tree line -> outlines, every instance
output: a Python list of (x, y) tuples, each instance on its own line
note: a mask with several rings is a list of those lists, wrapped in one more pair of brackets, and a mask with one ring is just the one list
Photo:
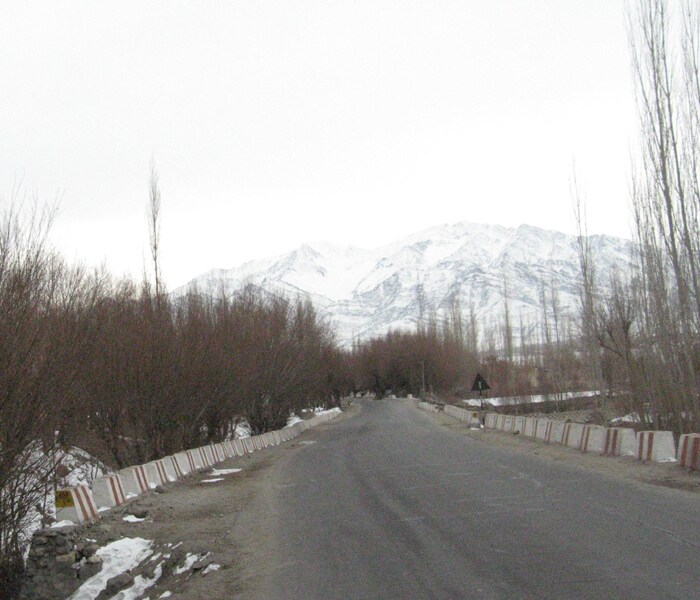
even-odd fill
[(158, 191), (155, 171), (152, 175), (149, 217), (154, 273), (140, 282), (114, 278), (107, 271), (69, 265), (49, 247), (49, 233), (55, 210), (13, 202), (4, 205), (0, 225), (0, 580), (20, 570), (27, 534), (35, 526), (58, 479), (57, 456), (72, 445), (80, 447), (99, 460), (115, 468), (142, 463), (182, 450), (224, 440), (244, 421), (255, 434), (283, 427), (292, 413), (337, 402), (344, 390), (339, 363), (343, 356), (336, 347), (331, 330), (309, 301), (295, 301), (248, 288), (229, 294), (204, 294), (193, 291), (176, 300), (165, 292), (158, 263)]

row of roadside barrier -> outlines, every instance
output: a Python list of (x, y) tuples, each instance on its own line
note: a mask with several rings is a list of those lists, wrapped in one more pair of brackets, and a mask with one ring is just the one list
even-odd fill
[(478, 411), (468, 410), (451, 405), (444, 405), (444, 412), (454, 417), (472, 427), (480, 427), (481, 425), (480, 416)]
[(439, 412), (441, 406), (443, 411), (453, 417), (465, 423), (470, 427), (481, 427), (480, 415), (478, 411), (467, 410), (448, 404), (442, 405), (437, 405), (431, 402), (419, 401), (417, 406), (421, 409), (430, 412)]
[[(700, 470), (700, 433), (682, 434), (676, 447), (673, 433), (669, 431), (644, 431), (636, 432), (632, 429), (621, 427), (606, 427), (597, 425), (568, 422), (540, 417), (518, 416), (489, 412), (484, 415), (484, 428), (520, 434), (526, 437), (549, 444), (555, 444), (577, 449), (585, 453), (597, 453), (608, 456), (630, 456), (645, 462), (678, 462), (679, 466), (693, 470)], [(480, 422), (480, 413), (450, 405), (444, 405), (444, 412), (472, 426), (478, 426)], [(417, 406), (422, 409), (433, 412), (439, 411), (437, 404), (420, 401)]]
[(103, 510), (120, 506), (129, 500), (165, 484), (175, 482), (197, 472), (206, 470), (227, 459), (247, 454), (292, 440), (305, 431), (328, 421), (342, 414), (338, 411), (331, 411), (282, 429), (244, 438), (239, 438), (184, 451), (141, 465), (128, 467), (116, 472), (94, 479), (91, 485), (81, 485), (55, 490), (56, 521), (70, 521), (77, 524), (98, 521)]
[(700, 459), (700, 434), (694, 433), (681, 435), (677, 449), (672, 431), (644, 431), (636, 432), (632, 429), (621, 427), (608, 427), (590, 424), (567, 422), (540, 417), (531, 417), (507, 415), (496, 413), (486, 413), (484, 423), (486, 428), (515, 433), (550, 444), (557, 444), (581, 450), (585, 453), (597, 453), (609, 456), (631, 456), (641, 461), (666, 462), (678, 461), (679, 465), (694, 470), (698, 470)]

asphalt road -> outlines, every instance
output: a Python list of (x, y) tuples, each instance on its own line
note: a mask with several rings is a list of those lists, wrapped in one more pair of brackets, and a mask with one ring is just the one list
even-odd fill
[(438, 425), (433, 417), (416, 409), (406, 400), (364, 402), (360, 414), (305, 437), (306, 447), (290, 461), (273, 500), (277, 544), (272, 565), (259, 597), (271, 600), (507, 598), (644, 599), (664, 600), (700, 598), (700, 499), (697, 494), (618, 480), (559, 462), (547, 461), (485, 443)]

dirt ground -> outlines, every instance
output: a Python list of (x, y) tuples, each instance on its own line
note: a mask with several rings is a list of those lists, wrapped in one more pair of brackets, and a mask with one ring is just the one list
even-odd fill
[[(162, 493), (151, 492), (116, 510), (103, 514), (102, 520), (90, 529), (90, 535), (101, 545), (125, 537), (139, 537), (154, 541), (154, 550), (164, 557), (141, 566), (133, 573), (149, 575), (157, 563), (169, 556), (162, 564), (163, 574), (156, 585), (149, 589), (147, 597), (153, 599), (168, 591), (171, 598), (193, 600), (227, 600), (247, 597), (267, 571), (280, 567), (272, 557), (272, 520), (275, 492), (279, 488), (286, 462), (305, 447), (304, 441), (313, 436), (312, 429), (293, 441), (220, 463), (216, 469), (241, 468), (240, 472), (223, 476), (223, 481), (212, 483), (203, 481), (212, 478), (211, 473), (201, 473), (166, 487)], [(531, 454), (548, 461), (564, 461), (576, 467), (601, 473), (608, 477), (633, 481), (641, 485), (661, 485), (700, 494), (700, 475), (689, 473), (672, 464), (642, 464), (630, 458), (614, 458), (582, 453), (573, 449), (551, 445), (509, 433), (468, 429), (459, 421), (441, 412), (429, 413), (438, 425), (482, 443)], [(184, 563), (188, 555), (197, 555), (198, 559), (193, 568), (176, 575), (176, 568)], [(124, 522), (123, 516), (147, 510), (146, 520), (134, 523)], [(339, 419), (350, 418), (362, 409), (356, 404), (349, 407)], [(322, 425), (319, 429), (332, 428), (336, 421)], [(220, 565), (218, 570), (206, 570), (209, 564)]]

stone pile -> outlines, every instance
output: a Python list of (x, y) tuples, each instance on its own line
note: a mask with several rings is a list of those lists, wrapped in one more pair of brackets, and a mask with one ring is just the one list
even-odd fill
[(80, 527), (69, 526), (63, 528), (38, 530), (33, 535), (26, 565), (25, 578), (21, 596), (22, 600), (63, 600), (75, 591), (85, 580), (99, 572), (102, 567), (102, 560), (96, 553), (100, 546), (83, 539)]

